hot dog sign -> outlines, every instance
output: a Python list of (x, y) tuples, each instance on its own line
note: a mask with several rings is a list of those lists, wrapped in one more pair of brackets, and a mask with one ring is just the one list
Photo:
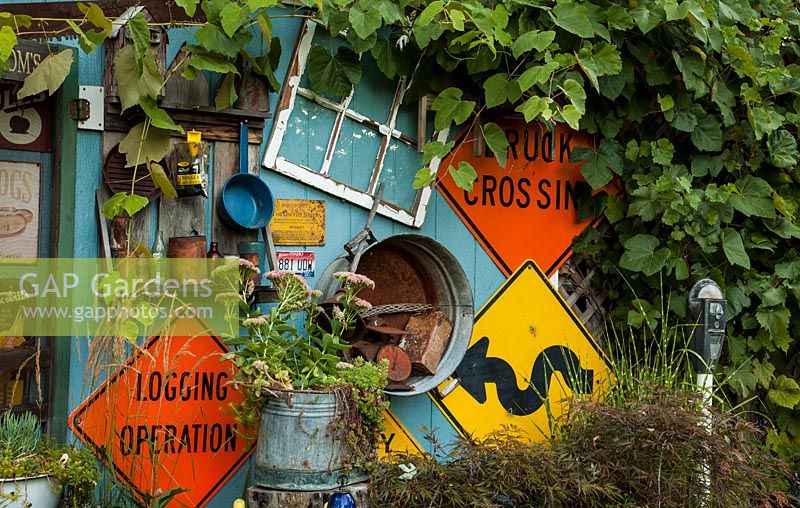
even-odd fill
[(40, 168), (39, 164), (0, 161), (0, 258), (37, 258), (39, 229), (39, 206)]

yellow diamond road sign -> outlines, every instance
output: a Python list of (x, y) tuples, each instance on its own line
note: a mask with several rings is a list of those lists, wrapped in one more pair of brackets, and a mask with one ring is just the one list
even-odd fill
[(386, 428), (381, 437), (381, 443), (379, 447), (379, 454), (380, 458), (385, 458), (393, 453), (424, 454), (422, 447), (404, 425), (390, 409), (385, 412), (385, 424)]
[[(432, 397), (461, 434), (481, 438), (510, 424), (523, 431), (533, 440), (541, 440), (550, 435), (548, 412), (556, 418), (563, 413), (565, 399), (572, 393), (593, 396), (600, 395), (611, 380), (611, 374), (601, 350), (560, 295), (533, 261), (528, 260), (506, 281), (477, 314), (469, 347), (455, 374), (460, 381), (454, 390)], [(446, 382), (441, 387), (453, 384)]]

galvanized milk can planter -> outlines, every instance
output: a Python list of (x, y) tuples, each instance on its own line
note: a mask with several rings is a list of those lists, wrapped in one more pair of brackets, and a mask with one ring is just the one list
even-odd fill
[(351, 468), (359, 457), (337, 425), (339, 421), (347, 421), (346, 414), (354, 410), (353, 403), (342, 390), (309, 390), (305, 391), (278, 390), (266, 397), (261, 410), (261, 418), (256, 450), (254, 483), (259, 486), (276, 489), (309, 491), (330, 490), (342, 485), (366, 481), (368, 477), (365, 471)]
[[(374, 282), (365, 276), (347, 272), (336, 273), (342, 292), (330, 302), (317, 303), (322, 292), (310, 289), (303, 278), (292, 273), (271, 271), (264, 276), (273, 286), (278, 299), (268, 307), (241, 305), (240, 327), (247, 332), (227, 340), (233, 350), (225, 356), (234, 361), (239, 369), (234, 381), (244, 392), (244, 402), (234, 407), (238, 422), (251, 425), (258, 422), (254, 484), (262, 488), (277, 490), (311, 491), (332, 490), (338, 486), (367, 480), (366, 468), (377, 465), (377, 447), (387, 405), (385, 393), (388, 366), (349, 355), (350, 345), (344, 336), (355, 328), (359, 312), (372, 306), (357, 296), (362, 289), (374, 287)], [(258, 270), (251, 262), (239, 260), (240, 290), (238, 298), (243, 304), (252, 302), (252, 274)]]

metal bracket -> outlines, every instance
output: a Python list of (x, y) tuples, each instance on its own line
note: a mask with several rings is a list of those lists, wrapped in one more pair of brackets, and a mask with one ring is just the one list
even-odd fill
[(104, 131), (104, 87), (100, 86), (79, 86), (79, 98), (70, 102), (70, 116), (74, 119), (78, 121), (78, 129)]

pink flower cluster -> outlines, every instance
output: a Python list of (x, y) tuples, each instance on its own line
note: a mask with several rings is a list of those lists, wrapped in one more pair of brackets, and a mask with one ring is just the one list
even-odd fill
[(258, 317), (249, 318), (245, 319), (242, 323), (243, 327), (256, 326), (263, 326), (267, 324), (267, 316), (256, 316)]
[(350, 272), (343, 271), (334, 273), (334, 278), (338, 279), (344, 283), (367, 288), (371, 289), (375, 289), (375, 283), (369, 278), (361, 274)]
[(353, 304), (363, 310), (368, 310), (372, 308), (372, 304), (369, 302), (363, 299), (356, 297), (354, 297), (353, 302)]
[(260, 273), (260, 269), (256, 266), (250, 261), (246, 259), (242, 258), (239, 258), (239, 266), (242, 268), (255, 272), (256, 274)]

